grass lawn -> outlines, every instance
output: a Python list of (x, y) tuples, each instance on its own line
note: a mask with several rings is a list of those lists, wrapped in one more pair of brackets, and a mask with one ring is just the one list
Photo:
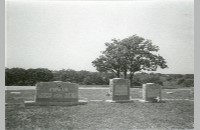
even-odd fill
[[(164, 103), (143, 103), (136, 101), (133, 103), (108, 103), (104, 101), (111, 98), (105, 94), (109, 91), (106, 89), (79, 89), (79, 97), (82, 98), (88, 99), (88, 104), (84, 105), (63, 107), (59, 106), (41, 107), (36, 106), (32, 106), (21, 108), (14, 106), (10, 107), (6, 106), (6, 130), (17, 129), (22, 129), (27, 130), (31, 129), (44, 130), (97, 130), (116, 130), (139, 129), (156, 129), (160, 130), (165, 129), (192, 129), (194, 121), (194, 104), (193, 100), (194, 98), (193, 89), (186, 89), (182, 90), (176, 89), (171, 90), (167, 89), (163, 90), (162, 93), (163, 99), (191, 99), (189, 100), (168, 100)], [(33, 100), (35, 92), (34, 90), (15, 90), (22, 92), (22, 97), (26, 100)], [(142, 89), (138, 88), (139, 89), (131, 89), (131, 98), (141, 98), (142, 94)], [(9, 94), (7, 90), (5, 95)], [(100, 100), (98, 101), (92, 101), (94, 100)]]

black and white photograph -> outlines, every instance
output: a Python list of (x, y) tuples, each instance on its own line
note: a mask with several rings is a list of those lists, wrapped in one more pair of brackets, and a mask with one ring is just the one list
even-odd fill
[(139, 130), (159, 130), (194, 129), (194, 95), (194, 0), (129, 0), (125, 1), (117, 0), (108, 1), (77, 0), (73, 1), (67, 0), (5, 0), (5, 116), (5, 130)]

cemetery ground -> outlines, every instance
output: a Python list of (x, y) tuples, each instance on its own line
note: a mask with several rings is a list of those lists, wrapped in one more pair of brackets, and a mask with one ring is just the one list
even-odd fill
[[(109, 103), (104, 101), (112, 98), (107, 95), (108, 88), (104, 87), (96, 88), (84, 88), (80, 86), (79, 91), (79, 98), (82, 99), (88, 100), (88, 104), (84, 105), (70, 106), (31, 106), (21, 107), (13, 105), (11, 107), (10, 105), (6, 106), (5, 114), (6, 116), (6, 129), (9, 130), (20, 130), (22, 129), (27, 130), (31, 129), (42, 130), (117, 130), (140, 129), (160, 129), (158, 130), (167, 129), (193, 129), (194, 117), (194, 91), (193, 87), (191, 88), (167, 89), (162, 89), (162, 98), (166, 102), (158, 103), (143, 103), (136, 100), (132, 103)], [(31, 89), (25, 90), (11, 90), (13, 91), (21, 92), (21, 96), (27, 101), (34, 100), (35, 90)], [(131, 98), (136, 99), (142, 99), (142, 88), (131, 88), (130, 94)], [(6, 95), (8, 95), (10, 90), (6, 90)]]

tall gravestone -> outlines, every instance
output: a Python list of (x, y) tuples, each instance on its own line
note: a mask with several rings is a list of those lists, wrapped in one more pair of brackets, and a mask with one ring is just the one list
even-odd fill
[(78, 91), (79, 85), (74, 83), (64, 82), (58, 81), (60, 82), (41, 82), (36, 85), (36, 92), (35, 101), (33, 102), (26, 102), (27, 105), (63, 105), (77, 104), (81, 104), (86, 103), (85, 101), (81, 100), (79, 100), (78, 95)]
[(161, 94), (161, 89), (162, 89), (160, 85), (152, 83), (146, 83), (148, 84), (143, 84), (143, 97), (142, 101), (147, 102), (161, 102), (162, 99)]
[(127, 79), (117, 78), (113, 78), (115, 79), (110, 79), (110, 90), (112, 97), (112, 101), (115, 102), (115, 101), (118, 102), (123, 101), (121, 102), (126, 101), (130, 101), (130, 81)]

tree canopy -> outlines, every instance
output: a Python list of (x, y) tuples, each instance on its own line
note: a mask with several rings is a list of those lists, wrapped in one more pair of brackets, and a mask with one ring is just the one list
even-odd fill
[(162, 68), (163, 69), (168, 67), (164, 58), (158, 54), (156, 53), (159, 51), (159, 47), (153, 44), (151, 40), (145, 39), (136, 35), (132, 36), (121, 40), (117, 39), (112, 39), (111, 43), (105, 43), (106, 47), (105, 51), (103, 51), (101, 55), (92, 62), (93, 66), (100, 72), (114, 72), (118, 78), (119, 77), (122, 72), (125, 79), (126, 78), (128, 73), (131, 81), (135, 72), (143, 70), (152, 71), (156, 71), (158, 67)]

